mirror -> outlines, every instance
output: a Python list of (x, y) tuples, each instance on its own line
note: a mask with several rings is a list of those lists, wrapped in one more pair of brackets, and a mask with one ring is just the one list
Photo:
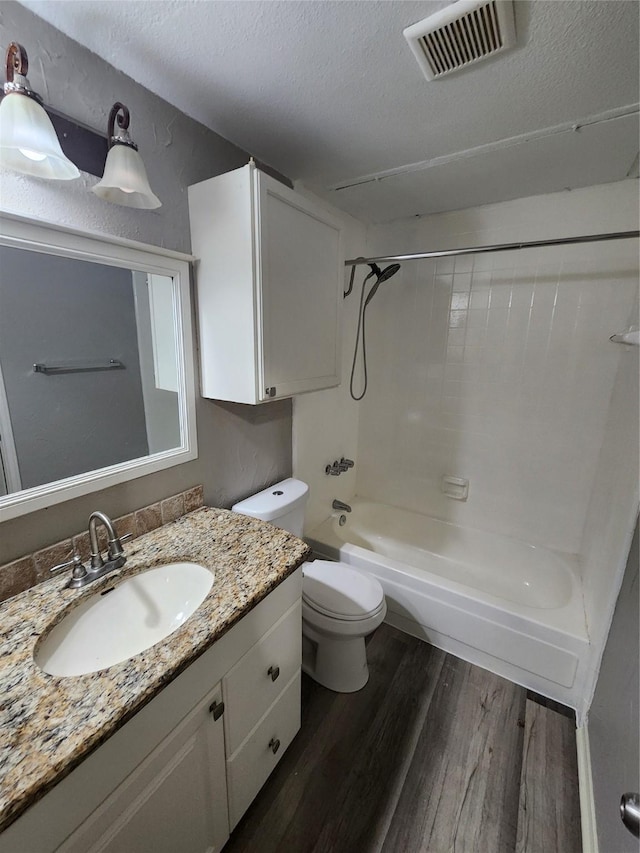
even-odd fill
[(0, 521), (197, 457), (188, 256), (138, 244), (69, 231), (16, 217), (0, 216)]

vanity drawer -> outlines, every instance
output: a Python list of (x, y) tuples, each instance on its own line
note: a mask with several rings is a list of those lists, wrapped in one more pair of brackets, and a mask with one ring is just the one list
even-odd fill
[(230, 829), (234, 828), (287, 749), (300, 727), (301, 676), (300, 669), (284, 690), (279, 698), (236, 753), (227, 760), (227, 779)]
[(300, 668), (301, 664), (301, 604), (299, 599), (264, 636), (245, 654), (223, 679), (223, 696), (226, 710), (224, 715), (225, 727), (226, 755), (231, 756)]

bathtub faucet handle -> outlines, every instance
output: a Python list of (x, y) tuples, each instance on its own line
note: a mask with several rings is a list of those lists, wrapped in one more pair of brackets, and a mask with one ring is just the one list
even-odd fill
[(332, 464), (328, 464), (325, 468), (326, 475), (339, 476), (343, 469), (341, 467), (337, 460)]
[(347, 471), (355, 465), (354, 459), (345, 459), (344, 455), (338, 463), (338, 467), (342, 473), (342, 471)]
[(342, 512), (352, 512), (351, 506), (335, 498), (332, 503), (332, 509)]

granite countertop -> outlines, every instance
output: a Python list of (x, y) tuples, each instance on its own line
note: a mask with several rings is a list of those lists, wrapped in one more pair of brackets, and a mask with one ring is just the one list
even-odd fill
[[(224, 510), (204, 507), (126, 544), (127, 562), (123, 568), (81, 590), (65, 589), (69, 572), (22, 593), (0, 605), (0, 831), (40, 798), (156, 695), (162, 689), (300, 565), (310, 552), (303, 541), (266, 523)], [(96, 673), (72, 677), (57, 677), (42, 672), (32, 659), (36, 643), (77, 604), (105, 588), (148, 567), (182, 561), (197, 562), (215, 571), (214, 585), (203, 603), (181, 628), (156, 645), (126, 661)]]

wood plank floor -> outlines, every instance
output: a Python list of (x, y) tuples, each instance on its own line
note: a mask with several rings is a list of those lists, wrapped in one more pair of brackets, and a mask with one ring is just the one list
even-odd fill
[(577, 792), (577, 765), (574, 728), (561, 716), (527, 699), (524, 746), (520, 792), (520, 802), (516, 853), (546, 853), (551, 850), (561, 851), (574, 849), (576, 833), (580, 840), (580, 813)]
[(527, 699), (526, 690), (383, 624), (367, 645), (371, 676), (364, 690), (348, 695), (331, 693), (306, 677), (303, 682), (303, 719), (301, 731), (232, 835), (224, 853), (476, 853), (581, 853), (574, 724), (571, 719)]

